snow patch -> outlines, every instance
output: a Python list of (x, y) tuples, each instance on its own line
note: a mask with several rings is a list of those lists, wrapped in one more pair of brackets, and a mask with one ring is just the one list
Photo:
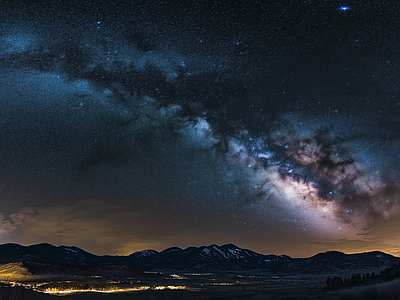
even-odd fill
[(235, 250), (231, 249), (228, 249), (231, 254), (235, 256), (235, 258), (236, 258), (238, 259), (244, 257), (240, 255), (240, 252), (243, 250), (239, 249), (233, 249)]
[(145, 251), (140, 251), (135, 253), (136, 256), (142, 257), (150, 255), (155, 253), (155, 251), (151, 250), (143, 250)]
[(70, 248), (64, 248), (65, 250), (70, 251), (76, 253), (77, 253), (79, 252)]
[(209, 250), (211, 249), (205, 248), (204, 247), (203, 252), (207, 253), (205, 254), (210, 254), (211, 251)]
[(221, 255), (225, 258), (228, 258), (224, 252), (217, 247), (215, 246), (213, 246), (214, 250), (215, 250), (221, 254), (223, 254)]
[(173, 252), (182, 251), (182, 249), (178, 248), (170, 248), (165, 250), (162, 252), (168, 253)]

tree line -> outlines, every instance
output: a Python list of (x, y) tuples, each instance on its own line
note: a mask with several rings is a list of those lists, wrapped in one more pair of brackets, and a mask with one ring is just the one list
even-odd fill
[(328, 290), (339, 289), (339, 288), (355, 286), (375, 280), (380, 279), (381, 282), (386, 281), (390, 281), (400, 277), (400, 264), (393, 264), (392, 266), (383, 270), (379, 274), (375, 274), (374, 272), (361, 275), (360, 273), (354, 274), (349, 278), (342, 279), (340, 276), (328, 277), (326, 281), (326, 285), (325, 289)]

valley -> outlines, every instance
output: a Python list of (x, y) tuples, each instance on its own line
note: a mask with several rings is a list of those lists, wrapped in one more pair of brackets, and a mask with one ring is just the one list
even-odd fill
[(374, 252), (355, 254), (346, 254), (334, 251), (318, 254), (309, 258), (294, 258), (284, 255), (263, 255), (231, 244), (220, 246), (214, 245), (182, 249), (174, 247), (160, 252), (154, 251), (140, 251), (127, 256), (97, 256), (76, 247), (56, 246), (45, 244), (32, 245), (27, 247), (15, 244), (0, 245), (0, 281), (1, 285), (0, 296), (6, 299), (55, 299), (59, 296), (70, 300), (91, 299), (109, 300), (124, 299), (268, 299), (324, 299), (328, 300), (341, 299), (341, 290), (325, 290), (327, 277), (341, 276), (343, 278), (351, 277), (354, 273), (378, 272), (387, 267), (400, 262), (399, 258), (380, 252)]

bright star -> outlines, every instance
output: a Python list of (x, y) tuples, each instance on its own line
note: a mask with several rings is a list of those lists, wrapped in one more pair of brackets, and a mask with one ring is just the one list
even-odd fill
[(351, 10), (351, 8), (346, 6), (341, 6), (343, 7), (338, 8), (338, 10), (344, 11)]

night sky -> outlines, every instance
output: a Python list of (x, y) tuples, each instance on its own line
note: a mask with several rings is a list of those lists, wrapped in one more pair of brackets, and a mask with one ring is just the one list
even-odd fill
[(141, 250), (232, 243), (265, 254), (285, 254), (295, 257), (307, 257), (322, 251), (337, 250), (349, 253), (379, 250), (400, 256), (400, 11), (398, 1), (255, 1), (78, 1), (0, 1), (0, 243), (36, 244), (47, 243), (79, 247), (95, 254), (126, 255)]

